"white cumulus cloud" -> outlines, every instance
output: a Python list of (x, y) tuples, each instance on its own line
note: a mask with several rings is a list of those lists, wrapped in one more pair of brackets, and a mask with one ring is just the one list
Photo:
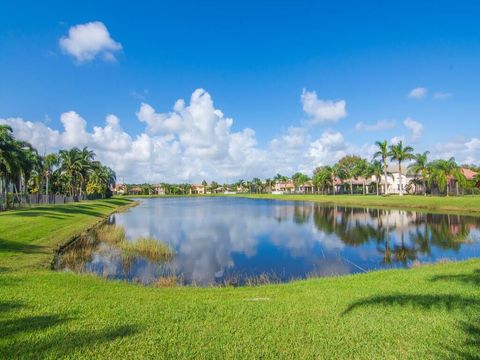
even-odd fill
[(122, 45), (111, 38), (108, 30), (102, 22), (97, 21), (73, 26), (69, 29), (68, 36), (62, 37), (59, 41), (60, 48), (67, 54), (71, 55), (80, 63), (88, 62), (99, 56), (106, 61), (115, 61), (116, 59), (114, 53), (122, 49)]
[(427, 94), (428, 91), (427, 88), (423, 87), (418, 87), (411, 90), (408, 95), (409, 98), (420, 99), (424, 98)]
[(310, 92), (305, 89), (302, 90), (301, 100), (303, 107), (304, 112), (310, 117), (311, 121), (315, 124), (320, 124), (330, 122), (335, 122), (347, 116), (346, 107), (346, 101), (344, 100), (335, 101), (318, 99), (317, 95), (315, 91)]
[(413, 119), (409, 117), (403, 121), (406, 128), (410, 131), (410, 137), (409, 135), (410, 140), (414, 142), (418, 142), (420, 139), (423, 133), (423, 124)]

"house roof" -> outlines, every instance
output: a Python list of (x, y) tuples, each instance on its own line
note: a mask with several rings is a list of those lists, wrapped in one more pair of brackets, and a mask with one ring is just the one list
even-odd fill
[(470, 169), (466, 168), (461, 168), (462, 175), (463, 174), (466, 178), (468, 180), (473, 180), (477, 174), (477, 173)]

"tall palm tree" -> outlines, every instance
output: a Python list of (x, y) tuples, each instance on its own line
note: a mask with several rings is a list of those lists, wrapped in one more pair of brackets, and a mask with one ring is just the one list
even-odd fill
[(370, 172), (371, 176), (375, 176), (376, 180), (376, 191), (378, 197), (379, 195), (379, 184), (381, 180), (381, 176), (383, 175), (384, 169), (382, 162), (378, 161), (379, 160), (375, 160), (369, 164)]
[(400, 196), (403, 196), (403, 181), (402, 166), (402, 162), (414, 158), (413, 151), (414, 151), (413, 147), (409, 146), (404, 146), (402, 141), (395, 145), (391, 145), (389, 148), (389, 155), (392, 161), (397, 161), (399, 168)]
[(388, 183), (387, 179), (388, 165), (388, 159), (389, 155), (388, 144), (387, 140), (383, 140), (385, 141), (376, 141), (375, 144), (378, 147), (378, 151), (374, 153), (374, 159), (376, 159), (380, 158), (383, 164), (384, 180), (384, 194), (386, 195), (388, 192)]
[(59, 156), (56, 154), (52, 153), (45, 156), (43, 162), (43, 175), (45, 179), (46, 185), (46, 193), (47, 203), (49, 203), (49, 184), (50, 176), (51, 178), (53, 172), (53, 168), (59, 165), (59, 160), (60, 162)]
[(61, 169), (61, 174), (65, 176), (66, 186), (68, 191), (71, 196), (77, 196), (78, 184), (79, 180), (82, 176), (82, 172), (84, 169), (83, 158), (81, 152), (78, 148), (74, 147), (74, 148), (67, 150), (60, 150), (59, 155), (61, 163), (60, 167)]
[(12, 128), (7, 125), (0, 125), (0, 179), (1, 183), (0, 194), (5, 194), (5, 202), (7, 202), (7, 193), (9, 184), (9, 180), (11, 180), (19, 167), (18, 154), (19, 150), (15, 141), (12, 134)]
[(413, 172), (416, 176), (420, 175), (422, 183), (424, 195), (425, 197), (427, 194), (427, 180), (430, 168), (429, 166), (428, 159), (429, 151), (425, 151), (424, 153), (417, 153), (414, 157), (415, 162), (409, 165), (409, 170)]

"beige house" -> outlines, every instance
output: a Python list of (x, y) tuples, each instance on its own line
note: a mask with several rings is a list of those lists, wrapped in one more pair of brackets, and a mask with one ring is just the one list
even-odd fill
[(272, 189), (272, 193), (274, 194), (293, 193), (295, 192), (295, 186), (293, 182), (294, 181), (289, 180), (287, 181), (277, 181), (273, 184)]
[(116, 184), (112, 186), (111, 190), (114, 195), (123, 195), (127, 193), (127, 185), (125, 184)]
[(191, 186), (190, 193), (191, 194), (205, 194), (206, 192), (205, 186), (204, 186), (201, 184), (194, 184)]

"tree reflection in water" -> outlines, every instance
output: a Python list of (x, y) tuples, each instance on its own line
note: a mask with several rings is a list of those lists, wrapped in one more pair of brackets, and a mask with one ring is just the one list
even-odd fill
[[(349, 246), (360, 246), (371, 242), (376, 244), (377, 251), (382, 254), (384, 263), (391, 265), (392, 261), (406, 264), (416, 259), (421, 255), (431, 255), (433, 247), (449, 250), (458, 251), (462, 244), (472, 242), (470, 234), (472, 229), (480, 228), (480, 218), (447, 214), (431, 214), (399, 210), (339, 207), (334, 205), (330, 206), (316, 204), (313, 208), (313, 218), (315, 226), (318, 230), (327, 234), (335, 234), (345, 244)], [(391, 237), (399, 239), (398, 243), (391, 244)]]

